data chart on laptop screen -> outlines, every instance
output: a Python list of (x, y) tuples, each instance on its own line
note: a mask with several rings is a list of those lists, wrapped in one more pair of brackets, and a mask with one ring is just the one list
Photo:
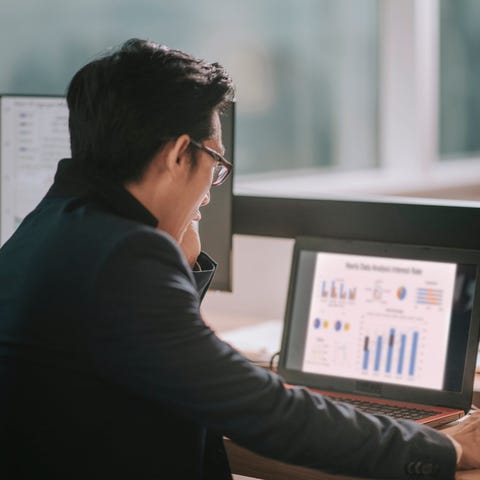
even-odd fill
[(445, 365), (448, 352), (450, 323), (455, 287), (457, 264), (449, 263), (320, 252), (316, 254), (312, 293), (309, 310), (302, 370), (306, 372), (398, 384), (407, 384), (440, 390), (444, 385)]

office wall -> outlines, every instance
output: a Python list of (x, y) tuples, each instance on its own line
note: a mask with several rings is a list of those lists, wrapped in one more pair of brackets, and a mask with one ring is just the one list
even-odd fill
[(203, 301), (202, 310), (207, 324), (210, 319), (214, 325), (226, 330), (258, 322), (283, 319), (294, 239), (276, 238), (242, 235), (234, 235), (233, 242), (233, 293), (209, 291)]

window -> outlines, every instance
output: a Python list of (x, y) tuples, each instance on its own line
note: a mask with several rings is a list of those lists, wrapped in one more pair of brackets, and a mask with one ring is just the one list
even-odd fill
[(480, 16), (480, 2), (476, 0), (441, 0), (440, 33), (440, 136), (439, 147), (441, 159), (446, 160), (454, 158), (476, 155), (480, 153), (480, 59), (478, 55), (480, 48), (480, 31), (478, 27)]
[(237, 84), (237, 135), (236, 168), (237, 176), (326, 167), (343, 170), (376, 166), (378, 84), (377, 77), (378, 23), (377, 0), (246, 0), (239, 2), (174, 0), (168, 1), (90, 0), (74, 3), (57, 0), (26, 0), (20, 3), (7, 0), (11, 7), (2, 11), (2, 71), (0, 75), (0, 91), (11, 93), (45, 93), (62, 94), (75, 71), (104, 48), (118, 44), (132, 36), (151, 39), (225, 65)]
[(244, 11), (240, 21), (235, 22), (232, 35), (225, 34), (223, 56), (238, 86), (238, 125), (237, 174), (295, 171), (320, 167), (330, 167), (336, 169), (355, 169), (376, 166), (377, 98), (378, 93), (377, 70), (377, 33), (378, 29), (377, 2), (369, 0), (317, 0), (261, 1), (239, 2), (236, 8)]
[(108, 46), (117, 45), (131, 37), (148, 38), (225, 65), (237, 83), (236, 194), (302, 197), (324, 197), (330, 195), (399, 194), (459, 198), (480, 198), (480, 164), (475, 157), (480, 148), (480, 136), (477, 132), (480, 118), (480, 63), (475, 57), (480, 41), (476, 26), (480, 17), (479, 0), (245, 0), (236, 2), (176, 0), (85, 0), (73, 3), (60, 0), (3, 0), (2, 7), (0, 91), (7, 93), (63, 94), (70, 78), (77, 69)]

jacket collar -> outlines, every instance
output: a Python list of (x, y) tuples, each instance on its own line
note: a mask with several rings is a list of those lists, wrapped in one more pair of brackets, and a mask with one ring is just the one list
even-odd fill
[(47, 197), (63, 196), (86, 197), (93, 199), (107, 205), (109, 209), (121, 216), (153, 227), (157, 227), (158, 222), (151, 212), (121, 185), (104, 178), (98, 177), (91, 179), (85, 175), (80, 165), (72, 159), (61, 159), (58, 165), (53, 184), (47, 193)]

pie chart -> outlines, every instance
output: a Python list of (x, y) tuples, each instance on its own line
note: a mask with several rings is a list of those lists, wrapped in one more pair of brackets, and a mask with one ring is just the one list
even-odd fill
[(406, 288), (402, 286), (397, 289), (397, 298), (400, 300), (404, 300), (407, 294), (407, 292)]

